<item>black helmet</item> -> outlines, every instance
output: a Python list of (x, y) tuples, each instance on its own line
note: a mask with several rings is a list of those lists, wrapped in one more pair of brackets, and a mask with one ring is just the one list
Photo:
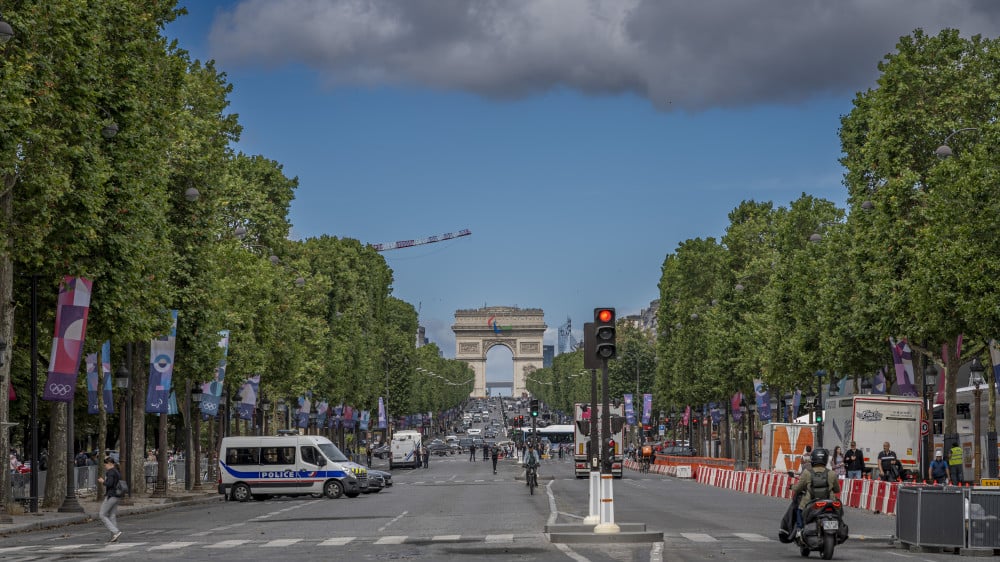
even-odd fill
[(829, 458), (829, 452), (825, 449), (819, 448), (812, 451), (811, 456), (811, 464), (815, 466), (820, 465), (826, 466)]

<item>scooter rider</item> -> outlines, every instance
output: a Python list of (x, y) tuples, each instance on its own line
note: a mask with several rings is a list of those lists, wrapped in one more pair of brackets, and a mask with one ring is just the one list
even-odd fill
[(837, 496), (841, 491), (837, 474), (826, 466), (829, 459), (829, 453), (826, 449), (818, 448), (811, 452), (810, 462), (812, 466), (810, 470), (804, 471), (792, 489), (794, 493), (804, 492), (796, 510), (796, 532), (801, 532), (804, 526), (802, 511), (813, 499), (827, 499)]

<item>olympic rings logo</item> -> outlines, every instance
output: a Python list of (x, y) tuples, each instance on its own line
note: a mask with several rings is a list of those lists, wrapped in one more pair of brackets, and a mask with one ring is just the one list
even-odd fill
[(53, 383), (48, 385), (48, 390), (52, 395), (61, 396), (68, 396), (74, 390), (72, 385), (62, 384), (57, 383)]

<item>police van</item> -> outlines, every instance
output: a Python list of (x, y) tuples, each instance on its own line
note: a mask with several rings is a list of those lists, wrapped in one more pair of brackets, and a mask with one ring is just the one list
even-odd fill
[(391, 452), (389, 469), (392, 470), (397, 467), (404, 466), (409, 466), (414, 468), (418, 468), (416, 452), (417, 447), (421, 447), (421, 436), (419, 432), (410, 430), (402, 430), (394, 433), (391, 440), (390, 447)]
[(291, 435), (287, 436), (227, 437), (222, 440), (219, 456), (220, 474), (218, 492), (235, 501), (263, 500), (276, 495), (293, 496), (312, 495), (336, 498), (341, 496), (356, 497), (367, 487), (367, 470), (349, 460), (332, 442), (322, 436)]

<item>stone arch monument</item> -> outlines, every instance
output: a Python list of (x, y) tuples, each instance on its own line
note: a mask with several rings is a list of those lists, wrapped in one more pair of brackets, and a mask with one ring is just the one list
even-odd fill
[(475, 382), (471, 397), (486, 397), (486, 364), (487, 352), (493, 347), (499, 345), (506, 347), (512, 352), (514, 373), (511, 394), (516, 397), (526, 392), (525, 377), (531, 372), (543, 366), (543, 337), (546, 327), (542, 309), (522, 309), (515, 307), (496, 306), (476, 309), (456, 310), (452, 329), (456, 337), (456, 359), (466, 361), (474, 370)]

